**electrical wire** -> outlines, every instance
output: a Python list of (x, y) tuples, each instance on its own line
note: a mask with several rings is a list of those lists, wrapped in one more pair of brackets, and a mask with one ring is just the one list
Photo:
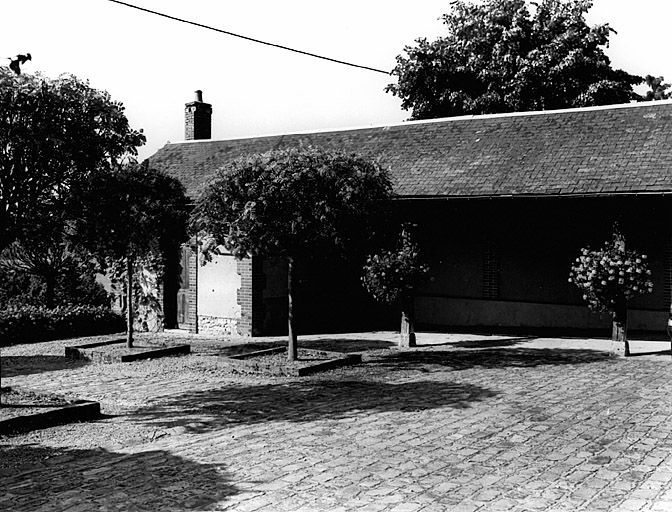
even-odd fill
[(385, 74), (390, 76), (391, 72), (386, 71), (366, 66), (356, 64), (308, 52), (277, 44), (264, 41), (217, 28), (162, 13), (141, 7), (118, 0), (108, 0), (108, 1), (131, 8), (162, 17), (187, 24), (221, 33), (253, 42), (277, 48), (320, 59), (339, 64)]

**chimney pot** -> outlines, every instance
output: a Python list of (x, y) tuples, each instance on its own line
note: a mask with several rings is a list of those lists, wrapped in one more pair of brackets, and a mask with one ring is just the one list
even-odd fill
[(195, 101), (198, 102), (202, 102), (203, 100), (202, 91), (200, 90), (196, 90), (195, 93)]

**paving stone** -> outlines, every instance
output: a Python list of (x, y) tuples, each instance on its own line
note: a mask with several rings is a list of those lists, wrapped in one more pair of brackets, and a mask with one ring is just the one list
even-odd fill
[[(614, 359), (584, 350), (545, 348), (541, 339), (532, 347), (495, 349), (499, 364), (486, 364), (491, 349), (458, 349), (450, 343), (422, 345), (408, 353), (432, 372), (405, 370), (401, 381), (390, 368), (373, 381), (349, 369), (337, 370), (340, 380), (325, 374), (307, 386), (298, 381), (269, 380), (262, 382), (226, 380), (216, 384), (200, 378), (197, 370), (169, 375), (160, 373), (162, 362), (148, 363), (157, 372), (141, 380), (128, 366), (123, 377), (106, 374), (92, 365), (70, 370), (11, 376), (8, 383), (57, 392), (66, 390), (114, 406), (116, 417), (98, 425), (102, 429), (123, 428), (123, 421), (152, 426), (165, 435), (144, 442), (100, 452), (64, 448), (43, 467), (1, 477), (0, 510), (153, 510), (314, 511), (347, 510), (413, 512), (476, 510), (547, 511), (574, 510), (655, 511), (672, 510), (672, 399), (669, 392), (670, 358)], [(36, 446), (56, 453), (49, 439), (40, 438)], [(401, 359), (401, 365), (412, 366), (416, 362)], [(444, 338), (460, 341), (457, 334)]]

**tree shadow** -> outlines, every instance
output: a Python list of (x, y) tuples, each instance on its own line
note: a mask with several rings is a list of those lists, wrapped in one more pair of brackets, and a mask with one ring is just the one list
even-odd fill
[(3, 460), (0, 471), (3, 492), (0, 498), (0, 509), (22, 511), (88, 509), (153, 511), (158, 510), (210, 510), (212, 506), (239, 492), (222, 464), (199, 464), (162, 450), (155, 450), (132, 454), (116, 453), (101, 449), (91, 450), (55, 448), (35, 445), (0, 446), (0, 456)]
[(76, 369), (90, 363), (85, 360), (74, 360), (64, 356), (42, 355), (34, 355), (30, 356), (0, 356), (0, 374), (3, 379), (9, 377), (24, 375), (36, 374), (46, 372)]
[(385, 368), (389, 371), (400, 371), (412, 369), (424, 371), (429, 371), (434, 367), (446, 367), (458, 370), (476, 367), (492, 368), (519, 367), (533, 367), (545, 365), (564, 365), (587, 364), (617, 359), (616, 355), (602, 351), (582, 349), (557, 349), (519, 348), (488, 349), (442, 350), (420, 349), (411, 351), (393, 352), (375, 357), (368, 361), (369, 365)]
[(398, 345), (393, 342), (383, 340), (369, 339), (329, 338), (324, 339), (305, 340), (299, 339), (299, 346), (302, 348), (340, 352), (347, 352), (345, 353), (392, 348)]
[(191, 353), (194, 355), (204, 355), (229, 356), (238, 355), (244, 353), (269, 349), (278, 346), (286, 346), (286, 343), (282, 343), (275, 341), (267, 341), (243, 343), (230, 345), (223, 345), (219, 342), (215, 341), (211, 342), (206, 341), (200, 342), (191, 344)]
[[(395, 343), (383, 340), (369, 339), (335, 338), (306, 339), (299, 336), (299, 347), (309, 349), (347, 353), (396, 347)], [(287, 340), (275, 337), (270, 340), (256, 340), (252, 342), (224, 345), (218, 341), (199, 341), (191, 344), (192, 353), (206, 355), (229, 356), (278, 347), (287, 347)]]
[(375, 412), (416, 411), (449, 407), (459, 409), (469, 408), (471, 403), (494, 397), (496, 393), (488, 389), (468, 384), (433, 381), (421, 381), (394, 383), (354, 380), (316, 380), (251, 386), (232, 385), (216, 389), (182, 394), (163, 402), (133, 411), (131, 419), (158, 428), (171, 428), (180, 427), (190, 432), (200, 433), (237, 424), (250, 424), (279, 421), (306, 422), (322, 419), (337, 419)]
[(440, 345), (451, 346), (457, 348), (485, 348), (508, 347), (519, 345), (525, 342), (537, 339), (536, 337), (529, 336), (527, 337), (505, 338), (470, 340), (465, 340), (453, 342), (447, 342)]

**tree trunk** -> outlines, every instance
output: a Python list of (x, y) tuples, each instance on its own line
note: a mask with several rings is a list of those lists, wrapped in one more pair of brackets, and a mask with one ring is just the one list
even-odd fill
[(619, 342), (623, 342), (624, 346), (624, 356), (630, 356), (629, 343), (627, 337), (627, 301), (623, 300), (617, 304), (612, 314), (612, 341)]
[(414, 297), (408, 297), (403, 300), (402, 305), (400, 336), (400, 347), (416, 347), (416, 338), (414, 330), (415, 311), (414, 304)]
[(671, 303), (670, 310), (667, 325), (667, 333), (670, 338), (670, 352), (672, 356), (672, 305)]
[(45, 304), (46, 308), (51, 309), (54, 307), (55, 295), (56, 277), (53, 275), (46, 275), (45, 278)]
[(133, 261), (130, 255), (127, 258), (127, 287), (126, 291), (127, 325), (127, 337), (126, 342), (127, 348), (133, 348)]
[(288, 295), (288, 351), (287, 349), (288, 360), (292, 361), (296, 361), (298, 357), (297, 336), (294, 318), (294, 308), (293, 283), (295, 276), (295, 264), (293, 256), (288, 256), (288, 279), (287, 283)]

